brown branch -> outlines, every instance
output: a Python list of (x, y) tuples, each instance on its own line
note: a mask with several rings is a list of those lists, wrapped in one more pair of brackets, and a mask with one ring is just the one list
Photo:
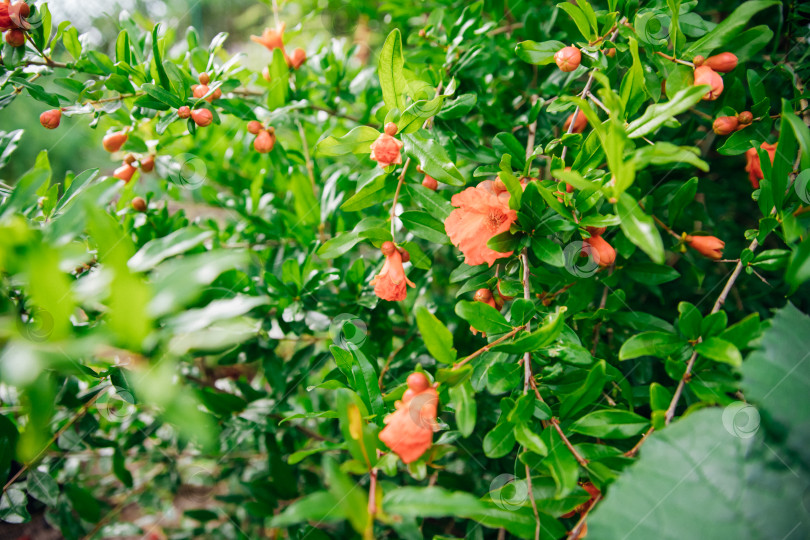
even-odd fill
[(32, 460), (24, 464), (22, 468), (3, 486), (2, 494), (23, 474), (42, 457), (53, 443), (79, 419), (85, 415), (89, 409), (102, 395), (106, 393), (111, 386), (102, 389), (86, 403), (82, 407), (67, 423), (54, 434), (50, 440), (38, 453)]
[(695, 67), (693, 63), (675, 58), (674, 56), (671, 56), (659, 51), (656, 51), (656, 55), (657, 54), (662, 57), (673, 62), (688, 66), (693, 68)]
[(537, 505), (533, 491), (533, 486), (531, 476), (531, 470), (528, 464), (526, 464), (525, 467), (527, 482), (527, 487), (532, 508), (536, 523), (534, 540), (540, 540), (541, 524), (540, 517)]
[(494, 341), (479, 349), (459, 362), (453, 365), (453, 369), (457, 369), (471, 360), (490, 350), (493, 347), (512, 337), (520, 331), (526, 328), (528, 325), (522, 325), (512, 329), (512, 330)]
[(593, 499), (593, 503), (582, 513), (579, 519), (576, 524), (567, 537), (567, 540), (576, 540), (580, 538), (580, 535), (585, 525), (585, 521), (589, 512), (602, 498), (600, 493)]

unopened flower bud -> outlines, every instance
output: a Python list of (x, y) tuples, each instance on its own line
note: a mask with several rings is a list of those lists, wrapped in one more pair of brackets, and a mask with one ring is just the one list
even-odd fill
[(438, 183), (435, 179), (428, 175), (425, 175), (425, 176), (422, 182), (422, 185), (427, 188), (431, 190), (436, 191), (438, 187)]
[(23, 31), (19, 29), (13, 29), (6, 32), (5, 37), (6, 42), (12, 47), (22, 47), (25, 43), (25, 35)]
[(198, 99), (203, 98), (210, 90), (208, 86), (204, 84), (199, 84), (201, 85), (196, 85), (192, 86), (193, 96)]
[(208, 85), (210, 81), (210, 76), (206, 73), (201, 73), (198, 78), (200, 84), (203, 85)]
[(410, 260), (410, 255), (408, 251), (402, 248), (399, 248), (399, 250), (403, 264), (405, 262), (409, 262)]
[(188, 119), (191, 115), (191, 109), (187, 106), (181, 106), (178, 110), (177, 112), (179, 117), (183, 119)]
[(493, 297), (492, 292), (486, 288), (482, 288), (477, 290), (474, 296), (474, 301), (488, 303)]
[(140, 167), (143, 172), (148, 173), (154, 170), (155, 162), (154, 156), (150, 155), (140, 161)]
[(276, 139), (274, 135), (265, 130), (261, 130), (256, 137), (254, 141), (254, 149), (259, 153), (268, 153), (273, 150), (275, 143)]
[(709, 67), (718, 72), (727, 73), (736, 68), (738, 61), (737, 56), (729, 52), (724, 52), (710, 57), (705, 61), (704, 65)]
[(128, 138), (127, 134), (121, 131), (120, 132), (116, 132), (106, 135), (103, 139), (102, 144), (105, 150), (111, 153), (119, 151), (124, 144)]
[(62, 113), (61, 109), (53, 109), (43, 112), (40, 116), (40, 122), (42, 126), (48, 129), (56, 129), (60, 124)]
[[(579, 110), (577, 114), (576, 119), (573, 123), (573, 128), (569, 131), (572, 133), (582, 133), (587, 126), (588, 122), (586, 116), (582, 110)], [(575, 114), (572, 114), (568, 116), (564, 124), (564, 130), (568, 132)]]
[(716, 260), (722, 258), (722, 254), (725, 244), (725, 242), (714, 236), (687, 236), (687, 241), (691, 247), (704, 256)]
[(698, 55), (693, 58), (693, 63), (696, 68), (701, 66), (703, 65), (705, 61), (705, 57), (701, 55)]
[(248, 121), (247, 128), (248, 132), (257, 136), (261, 130), (262, 131), (263, 127), (262, 123), (256, 120)]
[(555, 53), (554, 58), (559, 69), (564, 72), (570, 72), (575, 70), (581, 64), (581, 52), (578, 48), (571, 46), (567, 46)]
[(196, 109), (191, 112), (191, 116), (194, 122), (200, 127), (205, 127), (211, 124), (213, 120), (213, 115), (211, 111), (207, 109)]
[(396, 135), (398, 129), (396, 124), (392, 122), (388, 122), (384, 127), (384, 131), (387, 135), (392, 136)]
[(722, 117), (718, 117), (713, 123), (713, 131), (718, 135), (728, 135), (738, 129), (739, 125), (738, 118), (733, 116), (726, 116)]
[(288, 59), (288, 65), (294, 69), (299, 69), (301, 65), (305, 62), (307, 58), (305, 49), (298, 48), (293, 51), (292, 55)]
[(396, 247), (393, 242), (389, 241), (387, 241), (382, 244), (381, 249), (382, 252), (384, 256), (388, 257), (392, 255), (396, 249)]
[(136, 197), (132, 200), (131, 205), (133, 209), (139, 212), (146, 212), (147, 208), (147, 202), (141, 197)]
[(129, 164), (123, 162), (122, 166), (116, 169), (113, 176), (127, 183), (131, 180), (133, 176), (136, 171), (136, 168)]
[(753, 120), (753, 114), (749, 111), (743, 111), (736, 116), (740, 124), (745, 125), (751, 124)]
[(409, 389), (416, 393), (422, 392), (431, 386), (429, 381), (423, 373), (415, 372), (408, 376), (407, 381), (407, 385)]

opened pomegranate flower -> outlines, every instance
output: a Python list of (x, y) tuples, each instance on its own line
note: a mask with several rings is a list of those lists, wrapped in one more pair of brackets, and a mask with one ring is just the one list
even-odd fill
[[(749, 180), (754, 189), (758, 189), (760, 181), (765, 177), (761, 167), (761, 163), (759, 155), (755, 148), (751, 148), (746, 151), (746, 158), (747, 162), (745, 168), (749, 175)], [(771, 144), (767, 143), (761, 143), (760, 148), (766, 151), (769, 156), (771, 164), (773, 163), (778, 143)]]
[(264, 46), (269, 50), (272, 51), (276, 48), (284, 49), (283, 35), (286, 25), (285, 23), (282, 23), (275, 29), (266, 28), (261, 36), (251, 35), (251, 40)]
[(370, 146), (371, 150), (370, 159), (377, 161), (380, 167), (384, 168), (392, 164), (402, 164), (401, 149), (404, 146), (402, 142), (393, 137), (397, 132), (397, 126), (392, 121), (385, 125), (384, 131)]
[(386, 259), (382, 269), (378, 275), (373, 278), (370, 284), (374, 287), (374, 291), (377, 296), (383, 300), (396, 301), (403, 301), (407, 296), (407, 286), (415, 287), (415, 284), (406, 277), (403, 265), (403, 255), (395, 246), (392, 242), (388, 241), (383, 243), (381, 250)]
[(396, 410), (384, 419), (386, 426), (379, 434), (379, 439), (407, 464), (417, 460), (432, 446), (433, 433), (437, 428), (436, 418), (439, 400), (437, 391), (433, 388), (425, 375), (421, 373), (412, 373), (407, 380), (408, 390), (403, 394), (402, 400), (395, 403)]
[(465, 257), (465, 263), (472, 266), (487, 263), (490, 267), (498, 258), (510, 256), (513, 252), (498, 252), (488, 247), (487, 242), (493, 237), (508, 230), (517, 219), (517, 212), (509, 208), (510, 195), (500, 180), (492, 181), (488, 180), (454, 195), (450, 201), (455, 208), (445, 221), (445, 230), (452, 243), (461, 250)]

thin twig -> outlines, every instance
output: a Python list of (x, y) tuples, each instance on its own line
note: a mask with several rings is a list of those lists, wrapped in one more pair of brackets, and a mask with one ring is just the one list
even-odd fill
[(657, 54), (662, 57), (671, 61), (694, 68), (695, 66), (692, 62), (686, 61), (679, 59), (678, 59), (673, 56), (671, 56), (659, 51), (656, 51), (656, 55)]
[(580, 534), (585, 524), (585, 521), (589, 512), (601, 499), (601, 493), (595, 496), (592, 503), (582, 514), (576, 524), (567, 537), (567, 540), (576, 540), (580, 538)]
[(533, 486), (531, 476), (531, 470), (528, 464), (526, 464), (525, 467), (527, 482), (527, 487), (531, 504), (535, 518), (536, 523), (535, 532), (535, 540), (540, 540), (541, 524), (540, 517), (537, 505), (533, 491)]
[(462, 366), (471, 360), (490, 350), (491, 348), (512, 337), (520, 331), (526, 328), (528, 325), (522, 325), (512, 329), (512, 330), (494, 341), (479, 349), (459, 362), (453, 365), (453, 369), (456, 369)]

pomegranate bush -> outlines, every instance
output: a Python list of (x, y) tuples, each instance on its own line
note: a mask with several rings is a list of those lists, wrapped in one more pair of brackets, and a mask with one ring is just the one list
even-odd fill
[(0, 340), (0, 536), (7, 538), (271, 538), (798, 539), (810, 536), (810, 239), (810, 146), (806, 6), (759, 0), (705, 7), (695, 2), (425, 2), (418, 4), (343, 2), (250, 4), (241, 16), (217, 6), (185, 31), (185, 15), (120, 12), (115, 33), (99, 39), (51, 13), (47, 2), (0, 2), (4, 42), (0, 72)]

